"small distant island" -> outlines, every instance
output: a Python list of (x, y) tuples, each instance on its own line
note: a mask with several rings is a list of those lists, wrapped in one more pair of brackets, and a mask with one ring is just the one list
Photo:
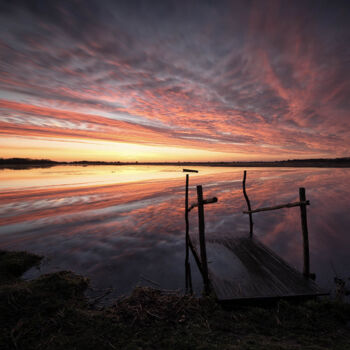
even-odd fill
[(140, 165), (167, 166), (202, 166), (225, 167), (314, 167), (337, 168), (346, 168), (350, 167), (350, 157), (328, 159), (326, 158), (308, 159), (298, 159), (275, 161), (243, 161), (221, 162), (141, 162), (125, 162), (117, 161), (113, 162), (99, 161), (88, 161), (84, 160), (80, 161), (63, 162), (46, 159), (14, 158), (0, 158), (0, 169), (15, 169), (41, 168), (45, 168), (62, 165), (88, 166), (107, 165), (121, 166), (130, 165)]

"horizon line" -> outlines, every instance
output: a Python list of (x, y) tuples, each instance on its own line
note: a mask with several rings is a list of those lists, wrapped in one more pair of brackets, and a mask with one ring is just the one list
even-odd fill
[(313, 161), (350, 161), (350, 156), (345, 157), (327, 158), (306, 158), (292, 159), (270, 160), (243, 160), (235, 161), (237, 160), (225, 161), (140, 161), (136, 160), (132, 161), (118, 161), (90, 160), (84, 160), (62, 161), (55, 160), (43, 158), (38, 159), (36, 158), (24, 158), (20, 157), (4, 158), (0, 157), (0, 162), (12, 161), (37, 162), (46, 162), (62, 164), (83, 163), (92, 163), (115, 164), (209, 164), (207, 163), (214, 164), (243, 163), (276, 163), (280, 162)]

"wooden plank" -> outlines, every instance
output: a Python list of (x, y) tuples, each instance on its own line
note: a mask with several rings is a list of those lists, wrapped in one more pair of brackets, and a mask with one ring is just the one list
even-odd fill
[[(217, 203), (218, 201), (217, 197), (212, 197), (214, 198), (207, 199), (203, 199), (202, 204), (204, 205), (208, 204)], [(198, 203), (194, 203), (188, 208), (188, 212), (189, 212), (193, 209), (197, 207), (198, 207)]]
[[(255, 238), (215, 238), (207, 239), (207, 255), (209, 263), (208, 271), (211, 284), (219, 301), (225, 301), (241, 299), (251, 299), (311, 296), (321, 295), (326, 294), (311, 280), (306, 278), (299, 272), (290, 266), (277, 255), (265, 246)], [(197, 250), (198, 244), (194, 243)]]
[(199, 171), (198, 170), (188, 169), (183, 169), (183, 172), (189, 172), (198, 173)]

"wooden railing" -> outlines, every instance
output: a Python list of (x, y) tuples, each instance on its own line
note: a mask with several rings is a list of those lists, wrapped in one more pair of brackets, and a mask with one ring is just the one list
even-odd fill
[(250, 231), (249, 233), (251, 238), (253, 237), (253, 225), (252, 214), (255, 213), (280, 209), (285, 208), (300, 207), (301, 221), (302, 232), (303, 240), (303, 272), (304, 276), (308, 278), (315, 279), (315, 274), (310, 273), (310, 267), (309, 244), (308, 234), (307, 217), (307, 206), (310, 205), (310, 201), (306, 199), (305, 188), (299, 188), (299, 201), (297, 202), (288, 203), (269, 207), (258, 208), (253, 210), (251, 208), (251, 204), (248, 197), (246, 190), (246, 181), (247, 173), (248, 172), (244, 171), (243, 182), (243, 193), (247, 203), (248, 210), (242, 212), (249, 215)]

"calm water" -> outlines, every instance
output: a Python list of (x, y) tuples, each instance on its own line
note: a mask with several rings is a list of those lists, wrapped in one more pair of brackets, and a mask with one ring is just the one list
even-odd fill
[[(109, 166), (89, 167), (60, 166), (47, 169), (15, 170), (0, 170), (0, 249), (25, 250), (47, 256), (39, 272), (31, 271), (28, 276), (64, 269), (68, 269), (89, 276), (95, 288), (113, 287), (113, 296), (128, 293), (136, 285), (149, 285), (148, 279), (157, 282), (161, 288), (170, 289), (184, 288), (184, 187), (185, 177), (180, 167)], [(253, 208), (298, 201), (298, 187), (306, 187), (306, 194), (311, 203), (308, 210), (311, 268), (317, 275), (317, 281), (323, 288), (332, 289), (335, 274), (344, 279), (350, 278), (350, 204), (350, 169), (290, 169), (254, 168), (248, 170), (247, 189)], [(199, 174), (190, 174), (190, 203), (195, 201), (195, 185), (202, 183), (205, 197), (217, 196), (220, 202), (206, 206), (206, 234), (219, 234), (246, 235), (249, 228), (248, 217), (241, 213), (246, 207), (241, 187), (243, 169), (198, 167)], [(261, 240), (299, 270), (302, 265), (302, 247), (299, 208), (254, 214), (254, 232)], [(196, 210), (190, 213), (191, 234), (197, 234)], [(202, 285), (193, 261), (191, 265), (197, 290)]]

